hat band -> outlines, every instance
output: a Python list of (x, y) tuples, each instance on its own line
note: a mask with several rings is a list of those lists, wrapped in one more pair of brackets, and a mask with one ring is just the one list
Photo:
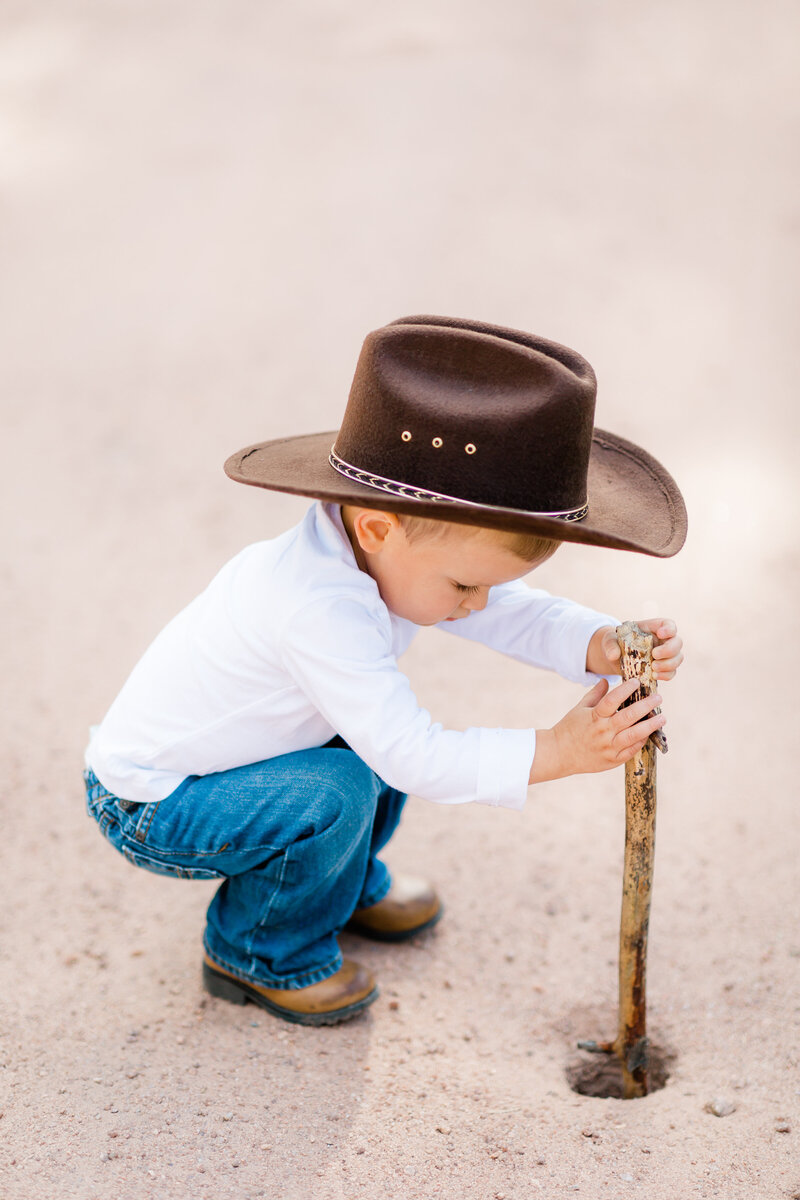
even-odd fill
[[(401, 482), (363, 471), (342, 460), (332, 447), (329, 457), (330, 465), (340, 474), (355, 481), (399, 497), (435, 502), (444, 501), (490, 511), (505, 511), (502, 506), (470, 501), (429, 490), (415, 487)], [(568, 522), (576, 522), (585, 518), (588, 512), (588, 503), (577, 508), (559, 511), (543, 511), (517, 510), (529, 516), (554, 518)]]

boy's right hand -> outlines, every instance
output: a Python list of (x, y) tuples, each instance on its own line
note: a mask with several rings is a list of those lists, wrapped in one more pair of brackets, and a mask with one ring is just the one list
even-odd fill
[(536, 730), (536, 748), (529, 779), (531, 784), (575, 774), (604, 771), (625, 763), (640, 750), (652, 732), (664, 726), (666, 722), (663, 714), (647, 716), (661, 703), (660, 695), (655, 693), (623, 709), (619, 706), (634, 693), (640, 682), (636, 679), (624, 681), (610, 690), (607, 680), (602, 679), (552, 729)]

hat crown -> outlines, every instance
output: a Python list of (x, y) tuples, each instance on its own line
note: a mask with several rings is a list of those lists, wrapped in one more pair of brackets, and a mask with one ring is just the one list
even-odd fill
[(334, 448), (334, 455), (356, 470), (389, 481), (469, 502), (541, 513), (569, 513), (586, 505), (588, 468), (592, 439), (596, 386), (593, 369), (579, 354), (557, 343), (498, 326), (426, 315), (398, 320), (367, 335), (359, 358), (345, 415)]

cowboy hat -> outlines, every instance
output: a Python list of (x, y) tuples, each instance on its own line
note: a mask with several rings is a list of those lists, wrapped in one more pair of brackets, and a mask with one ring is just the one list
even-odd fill
[(234, 454), (225, 462), (225, 473), (238, 482), (329, 501), (391, 511), (668, 557), (678, 552), (686, 538), (687, 516), (681, 493), (669, 473), (642, 448), (616, 435), (593, 427), (597, 380), (589, 363), (575, 351), (542, 337), (481, 322), (434, 316), (412, 316), (395, 321), (366, 336), (340, 430), (260, 442)]

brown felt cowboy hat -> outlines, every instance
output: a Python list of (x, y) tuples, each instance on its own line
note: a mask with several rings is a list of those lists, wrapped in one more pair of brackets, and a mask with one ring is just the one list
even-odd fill
[(557, 539), (631, 550), (661, 557), (674, 556), (684, 543), (687, 526), (686, 508), (676, 483), (657, 461), (637, 445), (593, 426), (597, 382), (590, 364), (575, 351), (541, 337), (479, 322), (432, 316), (413, 316), (393, 322), (368, 334), (358, 362), (341, 430), (268, 441), (243, 449), (225, 461), (226, 474), (238, 482), (326, 500), (499, 529), (529, 532)]

